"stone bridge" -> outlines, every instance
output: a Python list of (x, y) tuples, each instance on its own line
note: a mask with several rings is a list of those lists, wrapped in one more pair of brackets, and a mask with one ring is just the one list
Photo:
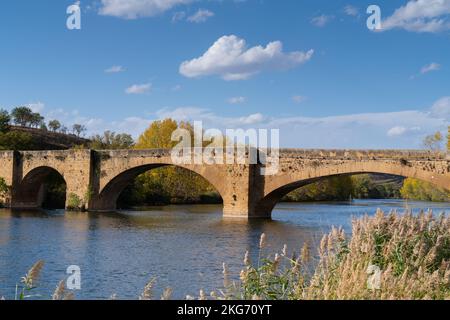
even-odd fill
[[(450, 189), (450, 157), (444, 153), (425, 151), (387, 150), (317, 150), (285, 149), (280, 151), (279, 173), (269, 176), (260, 175), (262, 164), (229, 164), (177, 165), (200, 175), (212, 184), (221, 195), (224, 205), (223, 211), (225, 217), (250, 218), (269, 218), (275, 205), (283, 196), (297, 188), (314, 182), (325, 177), (366, 173), (381, 173), (415, 178), (430, 182), (441, 188)], [(44, 180), (49, 173), (56, 171), (65, 179), (67, 190), (66, 205), (75, 198), (81, 207), (91, 211), (111, 211), (116, 209), (116, 202), (123, 189), (139, 175), (149, 170), (164, 166), (173, 165), (170, 150), (158, 150), (130, 150), (108, 151), (79, 150), (57, 151), (6, 151), (0, 152), (0, 177), (4, 178), (11, 191), (3, 198), (10, 208), (39, 208), (43, 202), (45, 191)]]

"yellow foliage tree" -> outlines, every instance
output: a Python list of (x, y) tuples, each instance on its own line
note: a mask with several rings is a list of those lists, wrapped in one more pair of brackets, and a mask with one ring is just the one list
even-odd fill
[(440, 150), (442, 147), (443, 135), (440, 133), (442, 132), (437, 131), (437, 132), (431, 135), (425, 137), (423, 141), (424, 147), (431, 150), (436, 151)]
[[(158, 203), (181, 203), (200, 202), (205, 200), (215, 202), (220, 201), (220, 197), (215, 189), (205, 179), (193, 172), (179, 167), (170, 166), (155, 169), (141, 175), (136, 180), (132, 189), (127, 191), (129, 198), (122, 202), (134, 202), (142, 205)], [(139, 138), (134, 148), (139, 150), (146, 149), (169, 149), (174, 147), (178, 143), (171, 139), (173, 133), (177, 128), (186, 129), (190, 132), (193, 140), (193, 128), (191, 124), (187, 122), (178, 122), (172, 119), (166, 119), (152, 122), (149, 127)]]
[(447, 142), (447, 151), (450, 151), (450, 126), (448, 126)]
[(411, 178), (407, 178), (404, 182), (403, 186), (400, 191), (403, 198), (407, 199), (429, 201), (450, 201), (450, 192), (436, 187), (430, 183), (416, 179)]
[(152, 122), (150, 126), (144, 133), (139, 136), (138, 141), (135, 146), (135, 149), (169, 149), (174, 147), (177, 143), (176, 141), (172, 141), (171, 137), (173, 132), (177, 129), (186, 129), (191, 132), (192, 140), (194, 135), (193, 132), (193, 128), (191, 124), (187, 122), (178, 122), (174, 120), (169, 118), (169, 119), (160, 120)]

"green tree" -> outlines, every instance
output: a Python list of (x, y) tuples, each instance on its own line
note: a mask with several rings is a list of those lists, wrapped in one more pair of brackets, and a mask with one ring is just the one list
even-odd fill
[(38, 113), (32, 113), (31, 116), (29, 123), (30, 126), (35, 128), (39, 128), (43, 123), (44, 125), (44, 117)]
[(61, 123), (57, 120), (51, 120), (50, 122), (49, 120), (48, 127), (49, 127), (51, 131), (55, 132), (59, 130), (61, 127)]
[(111, 131), (106, 131), (101, 135), (95, 135), (90, 138), (91, 141), (89, 147), (95, 150), (109, 150), (128, 149), (134, 146), (134, 141), (131, 135), (123, 133), (121, 134), (117, 134)]
[(361, 174), (359, 175), (352, 176), (353, 192), (353, 197), (359, 199), (375, 199), (396, 198), (400, 198), (401, 180), (389, 178), (384, 175)]
[(45, 122), (43, 122), (41, 123), (39, 128), (44, 131), (48, 131), (47, 124), (46, 126)]
[(12, 110), (11, 115), (13, 120), (15, 124), (22, 126), (26, 126), (30, 124), (33, 120), (34, 114), (32, 110), (29, 107), (23, 106), (19, 107), (17, 107)]
[(78, 137), (87, 130), (85, 126), (80, 124), (74, 124), (73, 127), (72, 125), (73, 133), (77, 135)]
[(15, 131), (10, 131), (5, 133), (0, 133), (0, 150), (34, 150), (34, 145), (33, 138), (31, 134), (25, 132)]
[(327, 178), (317, 182), (310, 184), (295, 190), (287, 195), (283, 200), (286, 201), (292, 201), (296, 202), (303, 201), (344, 201), (349, 199), (352, 195), (353, 187), (351, 177), (347, 176), (340, 176), (334, 177)]
[(6, 180), (2, 177), (0, 177), (0, 197), (5, 197), (9, 191), (10, 188), (9, 187), (6, 182)]
[(4, 133), (8, 131), (10, 128), (10, 124), (11, 118), (8, 111), (1, 109), (0, 112), (0, 133)]

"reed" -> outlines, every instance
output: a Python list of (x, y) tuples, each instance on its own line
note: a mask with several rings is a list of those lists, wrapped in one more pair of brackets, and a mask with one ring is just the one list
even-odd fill
[[(444, 215), (434, 216), (431, 211), (414, 216), (408, 212), (402, 215), (393, 212), (386, 214), (379, 209), (374, 217), (366, 216), (360, 219), (355, 219), (352, 224), (352, 234), (349, 238), (341, 228), (333, 228), (330, 233), (323, 237), (317, 252), (318, 261), (312, 273), (308, 271), (310, 267), (310, 250), (307, 244), (302, 248), (300, 258), (288, 257), (286, 246), (280, 254), (276, 254), (270, 259), (266, 259), (254, 266), (247, 264), (240, 274), (240, 281), (229, 286), (221, 298), (226, 299), (277, 299), (328, 300), (365, 299), (402, 300), (431, 299), (435, 300), (450, 299), (450, 218)], [(285, 263), (281, 265), (281, 258)]]

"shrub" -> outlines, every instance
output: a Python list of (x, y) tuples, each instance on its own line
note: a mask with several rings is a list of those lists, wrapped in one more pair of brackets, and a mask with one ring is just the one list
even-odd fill
[(73, 193), (71, 193), (68, 195), (67, 202), (67, 206), (66, 206), (68, 210), (82, 210), (84, 205), (83, 205), (82, 201), (79, 196)]

